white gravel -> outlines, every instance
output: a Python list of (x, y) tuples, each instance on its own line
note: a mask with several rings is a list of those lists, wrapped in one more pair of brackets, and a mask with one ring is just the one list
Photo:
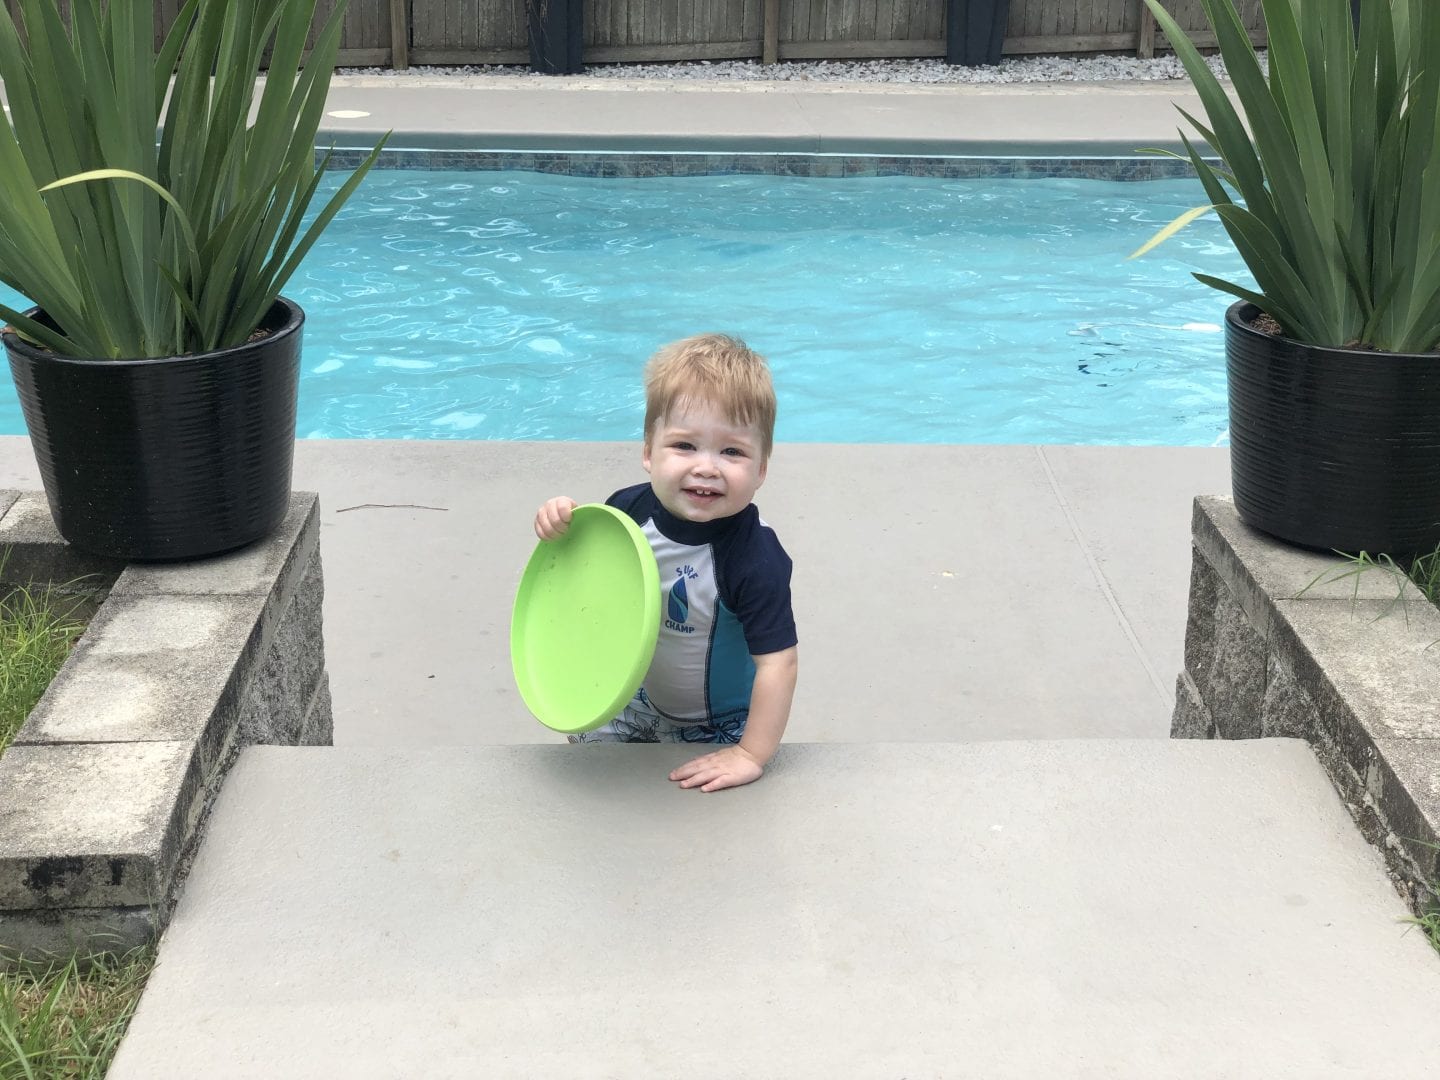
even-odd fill
[[(790, 61), (767, 66), (755, 61), (711, 61), (645, 64), (597, 64), (586, 67), (585, 78), (832, 82), (909, 84), (1076, 82), (1185, 80), (1183, 65), (1172, 55), (1145, 60), (1120, 55), (1011, 57), (994, 67), (947, 66), (940, 59), (825, 61)], [(485, 76), (544, 79), (566, 78), (536, 74), (521, 66), (461, 65), (413, 67), (402, 73), (386, 68), (341, 68), (339, 74), (395, 77), (438, 76)], [(1207, 58), (1212, 70), (1223, 77), (1225, 71), (1217, 55)]]

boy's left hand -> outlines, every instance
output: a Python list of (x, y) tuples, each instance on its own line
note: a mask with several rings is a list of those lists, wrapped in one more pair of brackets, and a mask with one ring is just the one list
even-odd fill
[(701, 792), (709, 792), (751, 783), (763, 774), (763, 766), (738, 745), (733, 745), (693, 759), (671, 771), (668, 778), (673, 781), (679, 781), (682, 788), (700, 787)]

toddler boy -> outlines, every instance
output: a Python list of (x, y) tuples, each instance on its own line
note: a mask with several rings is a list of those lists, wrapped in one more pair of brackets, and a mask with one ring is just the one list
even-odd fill
[[(635, 699), (608, 725), (570, 741), (677, 742), (720, 744), (720, 748), (692, 759), (669, 773), (669, 779), (709, 792), (758, 780), (778, 747), (788, 720), (797, 674), (797, 641), (790, 599), (791, 561), (751, 500), (765, 479), (772, 442), (777, 403), (766, 361), (737, 339), (710, 333), (664, 346), (648, 363), (645, 372), (646, 406), (642, 462), (651, 482), (617, 491), (606, 502), (632, 517), (648, 538), (660, 568), (663, 610), (655, 656)], [(567, 530), (576, 501), (561, 495), (547, 501), (535, 515), (535, 533), (543, 540), (555, 540)]]

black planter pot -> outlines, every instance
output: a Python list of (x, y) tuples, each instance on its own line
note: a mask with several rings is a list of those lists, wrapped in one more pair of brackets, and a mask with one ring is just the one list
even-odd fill
[(270, 336), (235, 348), (181, 357), (133, 360), (89, 360), (66, 358), (32, 346), (7, 329), (2, 336), (52, 514), (61, 536), (79, 549), (126, 560), (177, 560), (218, 554), (260, 539), (278, 527), (288, 508), (304, 311), (283, 297), (273, 306), (261, 326)]
[(583, 72), (583, 0), (526, 0), (531, 67), (533, 71), (546, 74), (573, 74)]
[(1002, 57), (1004, 34), (1008, 18), (1009, 0), (946, 0), (946, 49), (945, 60), (947, 64), (969, 66), (998, 65)]
[(1440, 354), (1401, 354), (1309, 346), (1254, 330), (1248, 324), (1259, 312), (1253, 305), (1238, 301), (1227, 310), (1225, 323), (1233, 496), (1239, 513), (1248, 524), (1292, 544), (1324, 551), (1386, 553), (1398, 558), (1433, 551), (1440, 542)]

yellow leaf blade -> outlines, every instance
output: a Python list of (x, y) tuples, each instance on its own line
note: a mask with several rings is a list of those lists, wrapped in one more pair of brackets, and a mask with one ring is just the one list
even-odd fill
[(1203, 205), (1184, 212), (1156, 233), (1141, 247), (1126, 258), (1134, 259), (1147, 253), (1177, 233), (1195, 220), (1214, 209), (1214, 205)]

